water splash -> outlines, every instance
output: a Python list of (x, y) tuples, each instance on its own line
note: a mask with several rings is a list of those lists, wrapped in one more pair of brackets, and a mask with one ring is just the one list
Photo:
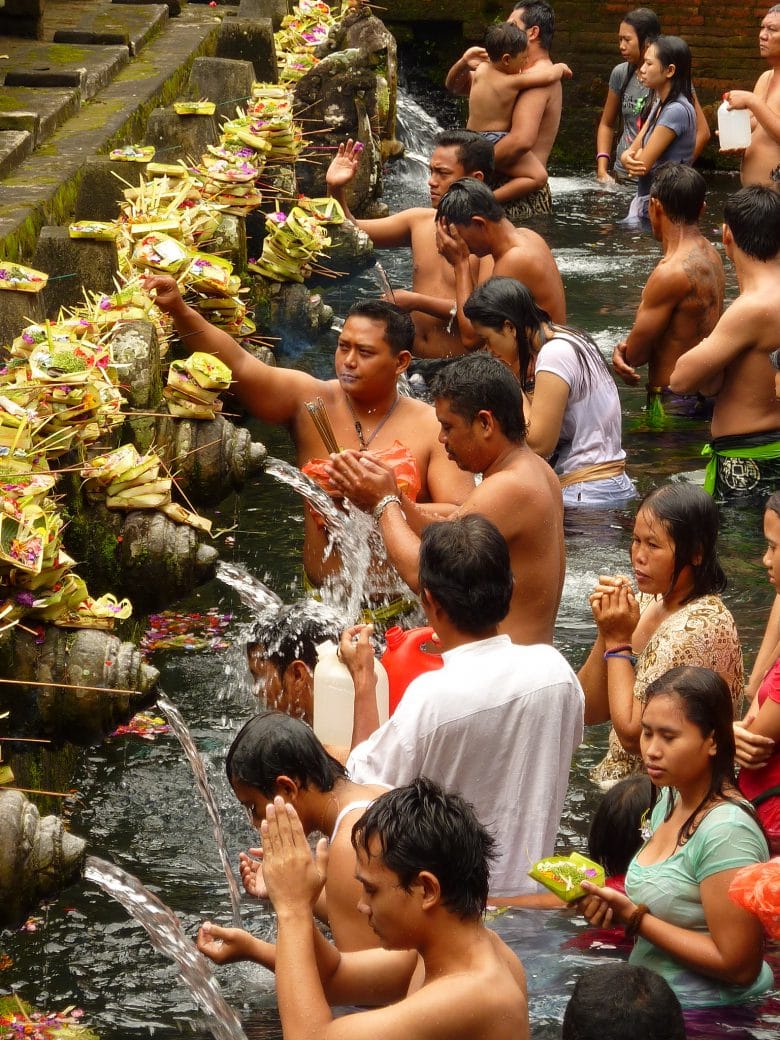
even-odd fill
[(239, 564), (219, 560), (216, 570), (216, 578), (236, 591), (242, 603), (257, 614), (262, 613), (270, 609), (278, 609), (283, 603), (282, 599), (271, 589), (249, 572), (246, 568)]
[(397, 595), (401, 580), (393, 570), (374, 566), (377, 562), (386, 560), (384, 544), (370, 516), (346, 502), (344, 510), (338, 508), (328, 494), (293, 465), (278, 459), (269, 459), (264, 471), (305, 497), (324, 519), (332, 540), (328, 551), (335, 548), (341, 557), (341, 566), (337, 572), (327, 578), (321, 589), (322, 601), (342, 615), (346, 624), (354, 623), (360, 615), (361, 606), (368, 592), (373, 599)]
[(177, 916), (136, 878), (119, 867), (97, 857), (88, 856), (83, 876), (119, 902), (132, 918), (142, 925), (155, 949), (169, 958), (177, 965), (180, 977), (208, 1019), (210, 1030), (216, 1040), (247, 1040), (237, 1015), (226, 1002), (206, 959), (186, 935)]
[(305, 498), (324, 519), (332, 535), (339, 540), (345, 535), (345, 514), (337, 508), (328, 494), (318, 485), (293, 465), (277, 458), (268, 458), (264, 472), (290, 487)]
[(163, 694), (157, 700), (157, 707), (164, 713), (179, 741), (190, 764), (200, 794), (212, 823), (212, 829), (219, 856), (226, 876), (230, 898), (234, 927), (240, 927), (240, 894), (237, 881), (228, 856), (220, 813), (206, 773), (204, 762), (197, 749), (189, 729), (177, 707)]

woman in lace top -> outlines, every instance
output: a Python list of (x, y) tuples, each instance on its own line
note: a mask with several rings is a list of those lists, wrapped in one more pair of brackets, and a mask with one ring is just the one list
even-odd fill
[(734, 619), (720, 597), (727, 583), (717, 556), (718, 512), (712, 498), (699, 487), (674, 483), (654, 490), (642, 502), (637, 513), (631, 547), (631, 559), (639, 594), (635, 596), (630, 580), (623, 576), (602, 576), (589, 600), (599, 635), (579, 675), (586, 696), (585, 724), (612, 722), (607, 756), (591, 771), (591, 777), (604, 788), (642, 768), (639, 747), (642, 707), (647, 686), (666, 671), (681, 664), (709, 667), (720, 674), (729, 687), (735, 708), (743, 693), (742, 655)]

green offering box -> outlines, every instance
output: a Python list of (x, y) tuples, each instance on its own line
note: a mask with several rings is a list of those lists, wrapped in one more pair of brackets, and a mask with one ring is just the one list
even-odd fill
[(540, 883), (565, 902), (569, 903), (581, 898), (586, 894), (582, 888), (582, 882), (586, 881), (600, 887), (605, 884), (605, 873), (602, 866), (575, 851), (568, 856), (552, 856), (541, 860), (528, 872), (529, 876)]

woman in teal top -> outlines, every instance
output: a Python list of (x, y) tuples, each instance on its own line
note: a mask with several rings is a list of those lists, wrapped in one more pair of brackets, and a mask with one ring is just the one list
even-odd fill
[(728, 888), (738, 868), (769, 859), (767, 843), (750, 805), (740, 797), (735, 784), (732, 698), (724, 681), (709, 669), (685, 666), (671, 669), (647, 688), (640, 743), (643, 760), (655, 790), (664, 788), (641, 832), (645, 842), (629, 865), (624, 893), (585, 884), (589, 895), (582, 902), (582, 911), (592, 924), (604, 927), (621, 922), (637, 941), (629, 960), (655, 970), (668, 981), (684, 1007), (705, 1007), (746, 1002), (772, 988), (772, 971), (762, 959), (763, 935), (760, 921), (728, 899)]

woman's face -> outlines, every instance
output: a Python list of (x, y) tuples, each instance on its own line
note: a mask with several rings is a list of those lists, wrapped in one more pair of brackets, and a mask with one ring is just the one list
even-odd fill
[(650, 44), (646, 49), (643, 62), (640, 71), (640, 77), (643, 83), (651, 90), (660, 91), (674, 75), (675, 68), (673, 64), (664, 67), (659, 57), (655, 44)]
[(517, 334), (515, 328), (509, 321), (505, 321), (499, 330), (479, 323), (474, 323), (474, 329), (478, 336), (484, 340), (487, 350), (504, 363), (517, 375), (519, 375), (519, 354), (517, 342)]
[(767, 548), (762, 561), (767, 570), (769, 580), (780, 593), (780, 515), (771, 509), (767, 509), (764, 514), (763, 529), (767, 544)]
[(712, 762), (717, 750), (713, 732), (705, 737), (697, 726), (684, 716), (682, 700), (675, 692), (654, 695), (647, 703), (642, 715), (642, 729), (640, 737), (640, 748), (643, 761), (652, 782), (657, 787), (671, 786), (682, 791), (708, 780), (712, 770)]
[(638, 65), (641, 59), (640, 44), (636, 31), (632, 26), (625, 22), (621, 22), (619, 29), (618, 43), (621, 57), (632, 65)]
[(638, 512), (635, 521), (631, 547), (631, 559), (639, 591), (655, 595), (665, 595), (670, 593), (674, 577), (675, 559), (675, 544), (665, 525), (651, 509), (643, 508)]

